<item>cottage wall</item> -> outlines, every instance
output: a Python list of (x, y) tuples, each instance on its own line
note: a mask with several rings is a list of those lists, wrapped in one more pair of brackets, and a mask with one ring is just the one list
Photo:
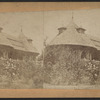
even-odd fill
[(16, 50), (8, 46), (6, 46), (0, 45), (0, 55), (1, 59), (2, 57), (7, 59), (11, 59), (9, 58), (13, 59), (18, 60), (16, 59), (21, 60), (31, 60), (31, 61), (36, 59), (36, 57), (38, 54), (39, 53), (35, 53), (31, 52), (33, 53), (29, 52), (25, 52), (20, 50)]
[(96, 50), (93, 55), (93, 59), (99, 61), (100, 61), (100, 50)]
[(12, 52), (12, 48), (8, 46), (6, 46), (0, 45), (0, 57), (7, 58), (11, 57), (10, 56), (10, 52)]
[(85, 59), (92, 60), (93, 58), (92, 59), (93, 55), (93, 54), (95, 50), (94, 48), (93, 48), (82, 46), (66, 45), (51, 45), (53, 46), (48, 46), (45, 50), (45, 54), (43, 55), (45, 55), (44, 59), (45, 57), (44, 62), (46, 66), (48, 62), (54, 64), (58, 61), (62, 61), (63, 63), (67, 62), (70, 63), (74, 62), (73, 63), (81, 59)]

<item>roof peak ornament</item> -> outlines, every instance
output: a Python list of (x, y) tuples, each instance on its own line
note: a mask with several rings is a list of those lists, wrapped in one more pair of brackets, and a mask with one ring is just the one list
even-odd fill
[(74, 19), (74, 14), (72, 10), (72, 22)]
[(21, 24), (21, 33), (23, 33), (22, 26)]

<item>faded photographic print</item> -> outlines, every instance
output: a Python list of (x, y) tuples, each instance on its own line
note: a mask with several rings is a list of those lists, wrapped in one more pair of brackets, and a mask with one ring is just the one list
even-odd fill
[(100, 89), (100, 9), (91, 9), (87, 10), (69, 10), (47, 11), (43, 11), (23, 12), (1, 12), (0, 15), (0, 89)]

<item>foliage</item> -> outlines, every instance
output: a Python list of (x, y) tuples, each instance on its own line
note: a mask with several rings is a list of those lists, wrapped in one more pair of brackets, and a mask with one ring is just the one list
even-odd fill
[(97, 79), (98, 80), (100, 68), (99, 69), (100, 63), (100, 62), (92, 61), (87, 61), (81, 60), (72, 64), (70, 63), (66, 63), (65, 65), (61, 64), (61, 61), (51, 66), (50, 65), (49, 63), (48, 67), (45, 68), (46, 74), (46, 75), (44, 76), (49, 77), (45, 79), (49, 79), (44, 81), (51, 84), (62, 85), (60, 84), (70, 85), (74, 85), (85, 84), (89, 85), (89, 84), (91, 85), (96, 84)]
[[(2, 85), (2, 82), (8, 83), (7, 84), (6, 83), (7, 87), (2, 87), (5, 88), (12, 88), (12, 85), (13, 87), (14, 88), (27, 88), (27, 87), (24, 86), (27, 84), (28, 88), (37, 88), (42, 88), (42, 82), (43, 78), (42, 73), (42, 68), (40, 64), (37, 65), (36, 62), (32, 61), (25, 61), (17, 60), (7, 59), (3, 59), (5, 60), (0, 60), (0, 81)], [(13, 85), (14, 84), (17, 83), (17, 86), (14, 86)], [(18, 86), (20, 85), (23, 87)]]
[(45, 58), (44, 65), (45, 63), (45, 77), (44, 79), (46, 83), (58, 85), (76, 85), (83, 84), (87, 85), (91, 84), (89, 85), (97, 84), (97, 80), (99, 85), (100, 84), (99, 80), (98, 82), (100, 76), (99, 74), (100, 70), (100, 63), (99, 61), (91, 60), (82, 59), (80, 58), (81, 50), (78, 49), (78, 53), (77, 50), (70, 49), (66, 47), (63, 46), (63, 47), (58, 46), (54, 48), (52, 47), (50, 47), (46, 49)]

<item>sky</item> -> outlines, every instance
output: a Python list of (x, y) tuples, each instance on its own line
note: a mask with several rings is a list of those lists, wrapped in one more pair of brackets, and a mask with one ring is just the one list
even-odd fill
[(58, 34), (58, 30), (57, 29), (62, 26), (67, 27), (67, 26), (70, 22), (72, 18), (72, 14), (73, 12), (74, 21), (77, 25), (86, 29), (86, 34), (95, 36), (96, 37), (100, 38), (100, 9), (91, 9), (87, 10), (66, 10), (48, 11), (28, 12), (12, 12), (8, 13), (4, 12), (5, 13), (0, 13), (0, 27), (4, 28), (3, 29), (3, 32), (9, 34), (13, 35), (17, 37), (21, 32), (21, 27), (23, 32), (27, 37), (33, 39), (33, 45), (37, 48), (40, 53), (43, 48), (43, 39), (47, 37), (47, 43), (48, 43)]

